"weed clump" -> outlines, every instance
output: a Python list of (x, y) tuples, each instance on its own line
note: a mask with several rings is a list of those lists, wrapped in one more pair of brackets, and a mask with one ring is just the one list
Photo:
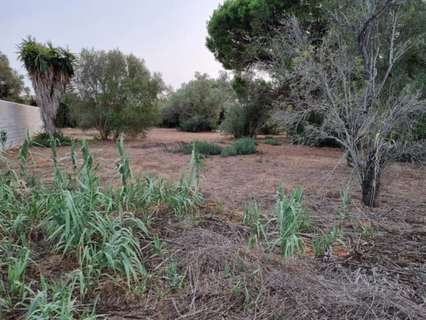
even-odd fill
[(265, 138), (263, 142), (265, 144), (276, 146), (281, 145), (279, 141), (274, 137), (273, 136), (269, 136)]
[(204, 156), (213, 155), (220, 155), (222, 151), (222, 147), (216, 144), (201, 140), (196, 140), (190, 143), (180, 143), (176, 149), (173, 151), (179, 153), (188, 154), (188, 155), (192, 153), (193, 149), (195, 149), (197, 153)]
[(51, 135), (45, 132), (41, 132), (33, 136), (31, 140), (31, 146), (51, 148), (52, 144), (52, 140), (55, 140), (57, 146), (71, 146), (72, 142), (72, 139), (63, 135), (61, 132), (57, 132), (53, 135)]
[(246, 137), (247, 138), (241, 138), (236, 141), (231, 145), (224, 148), (221, 154), (223, 157), (240, 155), (244, 155), (255, 154), (256, 152), (256, 141), (254, 138), (250, 138)]

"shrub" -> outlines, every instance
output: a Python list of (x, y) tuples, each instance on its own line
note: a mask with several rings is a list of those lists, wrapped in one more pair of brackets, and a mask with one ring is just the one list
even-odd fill
[(77, 124), (75, 120), (75, 118), (72, 112), (72, 106), (78, 103), (78, 97), (75, 96), (75, 94), (69, 93), (64, 95), (64, 97), (59, 105), (55, 119), (55, 124), (57, 128), (75, 128)]
[(73, 116), (76, 120), (78, 126), (84, 129), (95, 128), (99, 131), (102, 140), (107, 140), (111, 134), (116, 138), (122, 133), (127, 133), (133, 135), (143, 133), (159, 121), (159, 94), (163, 91), (164, 84), (159, 74), (151, 74), (145, 65), (144, 61), (132, 55), (126, 55), (118, 50), (113, 50), (108, 52), (83, 49), (80, 55), (80, 61), (76, 73), (75, 82), (75, 92), (80, 99), (73, 104)]
[(212, 125), (211, 120), (209, 120), (206, 116), (200, 115), (195, 115), (187, 119), (180, 122), (179, 129), (183, 131), (192, 132), (197, 132), (210, 131), (214, 128)]
[(273, 145), (275, 146), (280, 145), (279, 141), (274, 137), (266, 137), (264, 141), (263, 140), (264, 144)]
[(195, 79), (185, 84), (175, 92), (169, 95), (161, 110), (162, 125), (166, 127), (176, 127), (184, 131), (196, 132), (203, 131), (210, 131), (217, 128), (223, 114), (225, 104), (229, 101), (235, 99), (231, 86), (226, 74), (222, 74), (218, 79), (211, 79), (205, 74), (195, 73)]
[(72, 142), (72, 139), (63, 135), (61, 132), (57, 132), (52, 136), (45, 132), (42, 132), (35, 135), (31, 138), (31, 144), (32, 146), (41, 147), (47, 147), (47, 148), (51, 147), (52, 142), (52, 138), (55, 139), (57, 147), (58, 146), (71, 146)]
[(236, 141), (231, 145), (224, 148), (221, 154), (222, 156), (227, 157), (225, 156), (245, 155), (252, 154), (256, 153), (256, 141), (255, 139), (246, 137), (247, 138), (241, 138)]
[(197, 153), (203, 155), (217, 155), (221, 154), (222, 150), (222, 149), (219, 145), (205, 141), (196, 140), (190, 143), (181, 143), (175, 151), (181, 153), (187, 154), (191, 154), (194, 147)]
[(248, 137), (253, 137), (258, 133), (261, 128), (265, 126), (270, 117), (270, 113), (273, 101), (273, 96), (270, 84), (265, 81), (257, 79), (256, 80), (236, 78), (234, 81), (233, 85), (239, 99), (228, 104), (225, 110), (225, 118), (221, 125), (221, 129), (226, 133), (233, 135), (235, 138)]

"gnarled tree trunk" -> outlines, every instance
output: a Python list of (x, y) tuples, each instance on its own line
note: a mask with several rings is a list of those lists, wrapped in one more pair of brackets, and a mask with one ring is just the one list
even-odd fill
[(48, 72), (45, 74), (35, 74), (31, 76), (32, 80), (36, 97), (37, 104), (41, 110), (41, 114), (44, 127), (45, 130), (48, 134), (53, 135), (56, 133), (57, 129), (56, 130), (55, 120), (58, 108), (59, 108), (60, 100), (65, 91), (66, 83), (62, 78), (54, 75), (53, 72)]

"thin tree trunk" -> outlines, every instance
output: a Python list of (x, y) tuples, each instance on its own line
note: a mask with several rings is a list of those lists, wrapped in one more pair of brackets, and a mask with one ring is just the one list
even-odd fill
[(367, 165), (365, 170), (364, 177), (361, 184), (362, 192), (362, 201), (366, 206), (373, 207), (378, 207), (378, 197), (380, 189), (380, 185), (381, 171), (382, 169), (379, 164), (375, 163), (374, 158), (367, 160)]

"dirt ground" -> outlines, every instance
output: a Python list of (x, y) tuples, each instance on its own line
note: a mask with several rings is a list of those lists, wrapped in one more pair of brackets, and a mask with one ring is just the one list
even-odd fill
[[(312, 208), (338, 202), (340, 196), (339, 192), (350, 186), (352, 199), (362, 212), (359, 202), (360, 194), (355, 177), (345, 163), (341, 150), (330, 148), (314, 148), (289, 144), (283, 136), (278, 138), (283, 145), (275, 146), (263, 144), (261, 135), (258, 140), (258, 153), (254, 155), (230, 157), (225, 158), (217, 156), (206, 158), (203, 175), (202, 190), (207, 199), (221, 204), (225, 210), (240, 211), (245, 202), (254, 199), (261, 202), (264, 207), (271, 209), (279, 184), (288, 190), (300, 185), (305, 191), (306, 201)], [(173, 129), (153, 129), (143, 138), (126, 140), (126, 148), (132, 169), (136, 175), (158, 175), (175, 180), (180, 178), (187, 168), (191, 156), (168, 152), (180, 142), (189, 142), (196, 139), (223, 144), (231, 143), (230, 138), (216, 133), (192, 133), (180, 132)], [(379, 211), (383, 212), (392, 211), (424, 211), (426, 204), (426, 169), (415, 165), (395, 163), (387, 169), (383, 178), (383, 186)], [(99, 167), (101, 176), (107, 181), (117, 177), (115, 166), (118, 159), (115, 143), (92, 140), (96, 133), (92, 131), (83, 132), (73, 129), (66, 129), (64, 133), (72, 137), (89, 139), (91, 153)], [(51, 167), (50, 153), (42, 148), (32, 148), (33, 170), (43, 178), (52, 172)], [(70, 147), (63, 147), (58, 150), (59, 161), (65, 166), (69, 165)], [(11, 158), (16, 160), (16, 152), (11, 152)]]
[[(282, 144), (275, 146), (263, 144), (264, 137), (259, 136), (256, 155), (229, 157), (212, 156), (205, 159), (201, 189), (207, 201), (199, 224), (189, 227), (178, 222), (166, 223), (159, 221), (154, 226), (167, 229), (166, 241), (192, 284), (178, 295), (168, 297), (157, 303), (154, 296), (147, 294), (147, 303), (122, 304), (122, 295), (109, 294), (98, 307), (113, 319), (247, 319), (238, 300), (234, 300), (236, 283), (219, 281), (216, 273), (225, 272), (225, 265), (232, 265), (237, 258), (253, 264), (251, 271), (264, 270), (265, 282), (252, 284), (261, 288), (258, 298), (260, 310), (272, 310), (285, 299), (289, 305), (286, 314), (295, 313), (294, 319), (342, 319), (338, 314), (352, 313), (346, 319), (385, 319), (391, 314), (404, 313), (393, 319), (424, 319), (426, 295), (426, 167), (404, 163), (393, 163), (385, 170), (379, 208), (371, 209), (361, 205), (359, 187), (340, 150), (329, 148), (314, 148), (289, 144), (284, 136), (276, 137)], [(305, 257), (294, 261), (256, 251), (247, 251), (246, 229), (242, 224), (243, 205), (251, 200), (259, 201), (265, 214), (272, 214), (277, 189), (280, 184), (288, 191), (297, 186), (304, 188), (304, 201), (310, 219), (316, 227), (327, 231), (336, 221), (336, 213), (340, 204), (340, 191), (348, 190), (351, 200), (348, 219), (344, 224), (345, 244), (333, 252), (330, 257), (313, 258), (308, 249)], [(133, 174), (161, 176), (173, 181), (179, 179), (188, 169), (190, 156), (171, 152), (181, 142), (190, 142), (196, 139), (228, 145), (233, 139), (216, 133), (185, 133), (170, 129), (152, 129), (145, 138), (127, 139), (125, 144)], [(95, 132), (65, 129), (65, 135), (80, 139), (88, 139), (90, 149), (102, 179), (113, 184), (119, 181), (116, 166), (118, 156), (115, 143), (94, 140)], [(51, 154), (47, 149), (32, 147), (30, 167), (34, 174), (44, 179), (50, 179), (52, 171)], [(59, 147), (58, 160), (63, 167), (70, 168), (70, 147)], [(8, 152), (9, 159), (18, 167), (18, 150)], [(271, 319), (265, 313), (258, 319)], [(315, 314), (315, 308), (322, 309), (322, 313)], [(196, 281), (191, 277), (197, 269)], [(304, 235), (310, 244), (310, 235)], [(155, 307), (150, 308), (149, 299)], [(231, 311), (237, 313), (230, 317)], [(393, 311), (396, 305), (399, 311)]]

